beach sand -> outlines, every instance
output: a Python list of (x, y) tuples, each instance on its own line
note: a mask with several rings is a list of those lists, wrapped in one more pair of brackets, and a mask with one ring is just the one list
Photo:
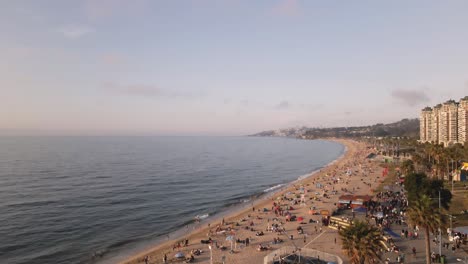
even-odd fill
[[(272, 251), (285, 246), (293, 246), (309, 248), (337, 255), (347, 264), (347, 258), (342, 251), (339, 237), (336, 230), (321, 226), (321, 215), (310, 215), (309, 210), (314, 206), (316, 211), (327, 210), (331, 212), (335, 209), (340, 195), (347, 194), (372, 194), (371, 189), (379, 186), (382, 169), (378, 162), (366, 160), (367, 155), (371, 152), (363, 143), (350, 140), (332, 139), (346, 146), (347, 151), (341, 158), (317, 172), (313, 176), (297, 182), (287, 188), (276, 193), (271, 197), (256, 201), (252, 207), (231, 214), (224, 217), (224, 225), (221, 220), (213, 222), (201, 222), (203, 227), (193, 231), (180, 239), (167, 241), (146, 251), (134, 256), (122, 262), (128, 264), (145, 263), (145, 256), (149, 258), (148, 263), (163, 263), (163, 255), (167, 255), (168, 263), (186, 263), (182, 260), (177, 260), (173, 257), (178, 251), (182, 252), (189, 257), (191, 250), (200, 249), (204, 252), (196, 256), (194, 263), (210, 263), (210, 251), (207, 244), (202, 244), (200, 240), (207, 240), (210, 236), (215, 242), (212, 246), (213, 263), (222, 263), (223, 256), (227, 264), (263, 263), (263, 258)], [(301, 186), (305, 191), (305, 204), (301, 203), (294, 205), (291, 213), (298, 217), (303, 217), (306, 224), (301, 224), (296, 221), (287, 222), (285, 216), (276, 216), (272, 210), (273, 202), (278, 202), (278, 197), (293, 198), (300, 197), (300, 190)], [(235, 251), (230, 253), (231, 243), (225, 238), (231, 234), (237, 239), (244, 240), (249, 237), (250, 243), (249, 247), (242, 243), (234, 243)], [(285, 234), (267, 231), (276, 217), (282, 224), (281, 228), (285, 228)], [(270, 249), (263, 251), (256, 250), (259, 244), (270, 247)], [(275, 237), (284, 241), (277, 244), (272, 243)], [(304, 234), (298, 234), (297, 229), (298, 225), (302, 227)], [(263, 231), (264, 236), (255, 236), (258, 231)], [(224, 250), (217, 248), (215, 244), (228, 248)], [(283, 200), (280, 204), (290, 204), (289, 200)], [(324, 189), (330, 198), (323, 198)], [(309, 223), (309, 219), (317, 220), (319, 223)], [(189, 242), (189, 246), (183, 246), (186, 238)], [(349, 176), (345, 173), (349, 170), (353, 173)], [(173, 248), (181, 241), (181, 247)], [(217, 233), (216, 228), (225, 230)], [(320, 201), (312, 198), (320, 196)], [(340, 179), (334, 182), (333, 178)], [(269, 211), (264, 212), (263, 207)], [(317, 184), (322, 184), (321, 189)], [(292, 234), (294, 239), (289, 239)], [(338, 193), (332, 194), (333, 190)]]

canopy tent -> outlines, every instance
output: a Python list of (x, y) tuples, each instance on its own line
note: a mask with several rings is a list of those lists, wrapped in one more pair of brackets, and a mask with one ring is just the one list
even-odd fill
[(357, 207), (359, 208), (355, 208), (354, 211), (355, 212), (359, 213), (363, 213), (367, 212), (367, 209), (364, 207)]
[(384, 217), (383, 212), (377, 212), (373, 214), (375, 215), (374, 216), (378, 218), (383, 218)]
[(463, 234), (468, 234), (468, 226), (463, 226), (459, 227), (455, 227), (454, 230), (456, 232), (465, 233)]

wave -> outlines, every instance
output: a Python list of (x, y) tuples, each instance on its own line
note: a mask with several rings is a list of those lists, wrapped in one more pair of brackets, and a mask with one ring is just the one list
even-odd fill
[(279, 184), (268, 188), (262, 191), (265, 193), (273, 191), (280, 188), (284, 186), (286, 184)]
[(207, 212), (206, 214), (198, 215), (195, 216), (196, 221), (197, 220), (200, 220), (205, 219), (209, 217), (209, 215)]

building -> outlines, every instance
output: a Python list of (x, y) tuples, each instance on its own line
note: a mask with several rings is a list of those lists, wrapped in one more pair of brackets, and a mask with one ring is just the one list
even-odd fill
[(460, 100), (458, 108), (458, 139), (459, 143), (466, 142), (468, 142), (468, 96), (465, 96), (464, 98)]
[(431, 136), (432, 136), (428, 142), (438, 143), (440, 138), (439, 135), (439, 123), (440, 125), (439, 119), (440, 115), (439, 114), (443, 105), (439, 104), (432, 109), (431, 119), (432, 129)]
[(432, 108), (428, 107), (422, 109), (420, 116), (420, 142), (430, 142), (447, 146), (458, 143), (463, 144), (468, 141), (468, 95), (460, 100), (457, 104), (454, 100), (450, 100), (442, 104), (438, 104)]
[(428, 107), (427, 107), (422, 110), (420, 117), (420, 139), (423, 141), (432, 141), (432, 108)]

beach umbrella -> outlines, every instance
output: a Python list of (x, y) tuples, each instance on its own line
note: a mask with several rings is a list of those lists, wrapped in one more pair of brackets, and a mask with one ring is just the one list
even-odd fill
[(175, 254), (175, 258), (184, 258), (185, 257), (184, 253), (180, 252), (179, 252)]

